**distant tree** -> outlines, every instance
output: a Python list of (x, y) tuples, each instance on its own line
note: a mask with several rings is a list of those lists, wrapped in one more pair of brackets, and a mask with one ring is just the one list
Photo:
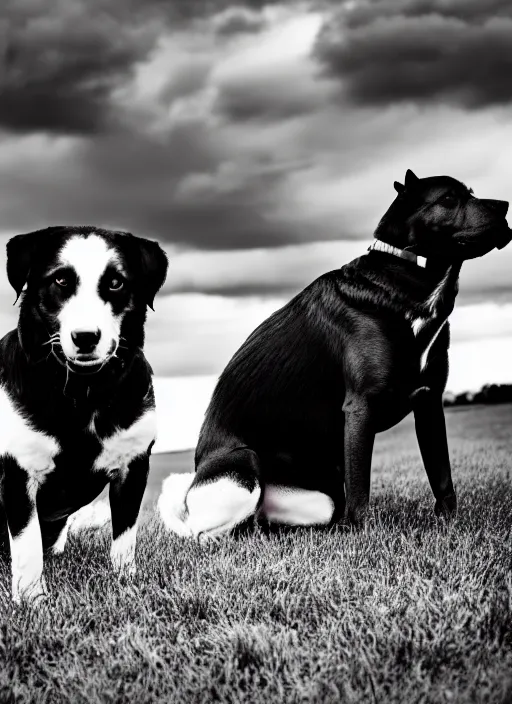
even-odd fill
[(456, 395), (451, 392), (446, 392), (443, 399), (444, 405), (449, 406), (454, 405), (485, 404), (489, 404), (508, 403), (512, 402), (512, 384), (486, 384), (477, 393), (468, 392), (464, 392)]

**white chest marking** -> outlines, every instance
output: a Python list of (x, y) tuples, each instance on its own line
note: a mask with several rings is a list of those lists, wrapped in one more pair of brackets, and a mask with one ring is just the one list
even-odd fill
[(427, 364), (429, 352), (446, 322), (449, 314), (440, 314), (438, 311), (442, 298), (443, 292), (450, 273), (450, 268), (447, 273), (428, 298), (425, 303), (425, 308), (426, 316), (421, 316), (411, 320), (412, 329), (415, 336), (417, 337), (422, 333), (422, 338), (423, 347), (420, 358), (420, 371), (424, 370)]
[(150, 410), (145, 413), (127, 429), (119, 429), (111, 436), (103, 440), (103, 449), (94, 464), (94, 469), (111, 471), (125, 468), (136, 457), (146, 452), (150, 444), (156, 437), (156, 414), (154, 410)]
[(55, 468), (54, 458), (60, 451), (59, 445), (53, 437), (33, 428), (30, 422), (24, 418), (16, 409), (5, 390), (0, 387), (0, 456), (8, 454), (12, 456), (22, 468), (26, 471), (37, 486), (43, 481), (45, 476)]
[(420, 371), (424, 370), (427, 364), (429, 352), (446, 322), (446, 318), (440, 318), (440, 320), (419, 318), (412, 321), (412, 325), (413, 331), (416, 337), (429, 323), (432, 327), (432, 330), (421, 353), (420, 360)]

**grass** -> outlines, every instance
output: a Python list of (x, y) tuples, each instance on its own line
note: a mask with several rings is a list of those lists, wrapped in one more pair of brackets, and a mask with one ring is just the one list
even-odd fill
[[(109, 537), (103, 532), (72, 539), (63, 557), (49, 560), (46, 571), (51, 595), (39, 609), (24, 607), (13, 610), (5, 593), (8, 582), (8, 564), (0, 562), (0, 702), (224, 702), (228, 703), (433, 702), (480, 702), (505, 704), (512, 701), (512, 484), (511, 480), (512, 406), (452, 409), (447, 414), (460, 512), (448, 527), (433, 517), (432, 498), (417, 453), (410, 420), (378, 439), (374, 462), (372, 512), (367, 527), (362, 532), (305, 529), (268, 534), (260, 530), (203, 547), (165, 535), (151, 508), (167, 459), (156, 458), (138, 545), (139, 575), (130, 582), (115, 577), (108, 564)], [(176, 472), (190, 466), (190, 452), (168, 458)]]

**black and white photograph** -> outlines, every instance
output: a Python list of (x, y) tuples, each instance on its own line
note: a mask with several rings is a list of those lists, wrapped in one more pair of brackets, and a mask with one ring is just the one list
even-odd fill
[(0, 704), (39, 704), (507, 704), (512, 701), (512, 228), (512, 2), (505, 0), (0, 0)]

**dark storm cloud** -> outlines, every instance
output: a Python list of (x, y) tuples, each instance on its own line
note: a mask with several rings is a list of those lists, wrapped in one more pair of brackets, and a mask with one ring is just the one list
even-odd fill
[(269, 215), (284, 169), (287, 174), (292, 167), (287, 164), (281, 169), (272, 164), (260, 163), (245, 172), (230, 163), (224, 168), (207, 128), (202, 123), (191, 120), (175, 127), (162, 138), (132, 133), (96, 136), (94, 141), (86, 140), (50, 165), (38, 157), (35, 144), (30, 155), (0, 172), (0, 212), (2, 229), (16, 233), (56, 224), (87, 223), (121, 228), (143, 236), (155, 237), (167, 243), (206, 250), (276, 246), (297, 241), (297, 231), (293, 225), (275, 220)]
[(215, 21), (215, 28), (218, 35), (223, 36), (227, 36), (259, 32), (265, 25), (265, 19), (261, 13), (241, 6), (237, 6), (229, 8), (223, 12), (219, 13)]
[(472, 108), (509, 102), (512, 98), (512, 4), (507, 0), (464, 0), (411, 0), (378, 1), (361, 4), (332, 16), (325, 24), (317, 42), (315, 53), (330, 75), (341, 79), (344, 91), (356, 102), (362, 104), (383, 104), (406, 101), (424, 102), (435, 101), (457, 104)]
[(104, 130), (119, 118), (111, 99), (114, 90), (126, 84), (138, 62), (144, 61), (155, 47), (159, 36), (192, 20), (204, 18), (219, 12), (217, 31), (222, 34), (256, 30), (264, 24), (261, 15), (252, 9), (261, 7), (265, 3), (249, 1), (241, 4), (249, 7), (229, 8), (232, 3), (224, 0), (189, 0), (177, 4), (159, 0), (5, 0), (0, 6), (0, 129), (19, 133), (42, 132), (65, 134), (92, 134)]
[(220, 113), (230, 120), (240, 122), (256, 120), (261, 121), (277, 121), (304, 115), (318, 110), (318, 95), (311, 91), (311, 84), (300, 84), (300, 82), (287, 83), (281, 76), (264, 76), (256, 80), (250, 79), (243, 83), (221, 86), (215, 108)]
[(138, 13), (128, 13), (122, 3), (103, 0), (62, 0), (22, 2), (13, 0), (2, 4), (0, 11), (0, 37), (3, 50), (0, 59), (2, 66), (0, 89), (0, 127), (13, 132), (93, 133), (102, 129), (111, 118), (110, 97), (113, 90), (127, 80), (137, 62), (146, 58), (154, 44), (156, 27), (140, 21)]

